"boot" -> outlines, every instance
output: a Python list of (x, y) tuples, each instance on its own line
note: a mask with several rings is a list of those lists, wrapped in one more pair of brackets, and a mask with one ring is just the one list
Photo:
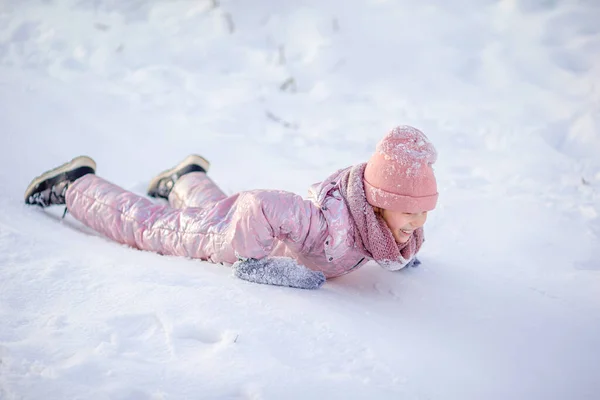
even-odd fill
[(65, 205), (65, 195), (69, 185), (79, 178), (90, 173), (95, 174), (96, 164), (94, 160), (86, 156), (79, 156), (66, 163), (46, 172), (32, 180), (25, 192), (24, 199), (26, 204), (31, 205), (37, 205), (45, 208), (51, 205)]
[(176, 181), (182, 176), (191, 172), (208, 172), (210, 164), (206, 159), (198, 155), (191, 154), (173, 168), (163, 171), (152, 179), (148, 187), (147, 192), (148, 196), (156, 198), (162, 198), (168, 200), (168, 197)]

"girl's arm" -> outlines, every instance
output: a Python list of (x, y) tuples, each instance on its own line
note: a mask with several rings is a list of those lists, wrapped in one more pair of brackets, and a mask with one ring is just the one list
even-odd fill
[(298, 253), (310, 252), (312, 248), (319, 246), (319, 242), (324, 239), (327, 233), (327, 224), (320, 210), (311, 201), (305, 200), (300, 196), (290, 192), (270, 190), (256, 190), (240, 193), (231, 217), (230, 234), (232, 247), (238, 257), (260, 259), (271, 254), (276, 243), (275, 239), (285, 242), (288, 248)]
[(241, 193), (236, 202), (230, 226), (232, 233), (232, 245), (238, 260), (233, 266), (235, 276), (251, 282), (307, 289), (318, 289), (325, 281), (325, 275), (319, 271), (312, 271), (289, 257), (269, 257), (275, 245), (276, 239), (285, 242), (286, 246), (296, 252), (301, 253), (310, 251), (326, 233), (326, 222), (319, 209), (312, 203), (295, 194), (281, 191), (254, 191)]

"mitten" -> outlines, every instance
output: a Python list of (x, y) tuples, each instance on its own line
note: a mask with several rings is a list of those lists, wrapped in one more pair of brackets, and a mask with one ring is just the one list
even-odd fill
[(415, 256), (407, 265), (407, 266), (412, 267), (417, 267), (421, 264), (420, 260), (418, 260)]
[(260, 259), (248, 258), (241, 258), (236, 262), (232, 266), (235, 276), (241, 279), (252, 282), (257, 283), (291, 287), (305, 289), (316, 289), (323, 285), (326, 279), (323, 273), (319, 271), (313, 271), (302, 265), (297, 263), (294, 259), (287, 257), (268, 257)]

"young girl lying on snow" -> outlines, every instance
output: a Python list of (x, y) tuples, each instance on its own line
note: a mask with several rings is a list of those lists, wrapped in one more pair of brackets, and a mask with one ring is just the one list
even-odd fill
[(273, 190), (254, 190), (226, 196), (207, 175), (210, 163), (198, 155), (189, 156), (176, 166), (156, 176), (147, 188), (149, 196), (168, 200), (168, 205), (158, 204), (123, 189), (95, 175), (95, 162), (88, 157), (80, 156), (34, 179), (25, 192), (25, 203), (39, 206), (64, 205), (77, 220), (113, 240), (136, 248), (163, 254), (189, 257), (224, 264), (232, 264), (237, 277), (254, 282), (311, 289), (320, 287), (325, 280), (348, 273), (372, 259), (388, 270), (398, 270), (416, 261), (415, 257), (423, 242), (423, 228), (428, 212), (434, 209), (438, 196), (432, 164), (437, 160), (435, 148), (421, 131), (409, 126), (400, 126), (389, 132), (378, 144), (375, 152), (368, 162), (339, 170), (309, 189), (309, 201), (289, 192)]

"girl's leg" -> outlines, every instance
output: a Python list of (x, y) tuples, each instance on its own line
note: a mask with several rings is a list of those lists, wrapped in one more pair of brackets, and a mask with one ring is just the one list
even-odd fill
[[(155, 204), (150, 200), (127, 191), (93, 174), (88, 174), (74, 181), (66, 192), (66, 203), (70, 213), (82, 223), (115, 241), (140, 249), (165, 254), (204, 259), (210, 258), (208, 253), (214, 245), (210, 240), (213, 235), (207, 234), (216, 221), (221, 220), (229, 205), (223, 202), (212, 209), (190, 208), (176, 209), (166, 205)], [(197, 179), (193, 188), (189, 191), (181, 190), (181, 199), (176, 200), (180, 205), (189, 200), (199, 200), (202, 196), (192, 195), (202, 187), (210, 187), (209, 180)], [(204, 196), (209, 202), (221, 197), (221, 192), (214, 185), (210, 196)], [(224, 256), (236, 260), (233, 252)]]
[(217, 203), (227, 197), (217, 185), (203, 172), (191, 172), (180, 177), (176, 182), (169, 196), (169, 202), (172, 208), (184, 208), (191, 207), (203, 209), (209, 209)]

